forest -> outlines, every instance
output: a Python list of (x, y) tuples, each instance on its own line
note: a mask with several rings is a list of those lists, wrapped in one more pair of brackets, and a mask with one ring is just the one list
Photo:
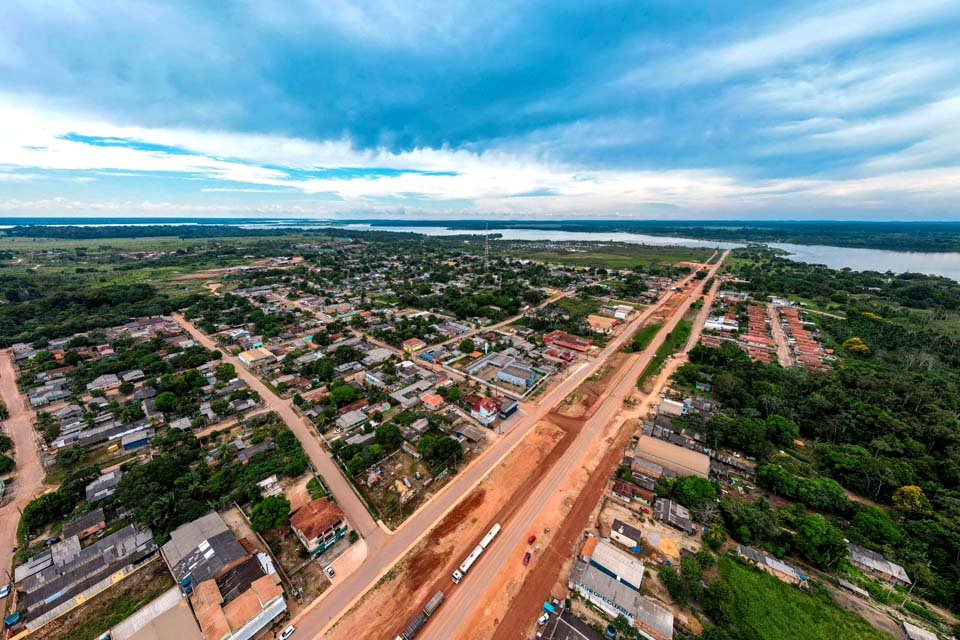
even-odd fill
[[(725, 411), (700, 425), (712, 446), (729, 446), (759, 459), (757, 484), (793, 502), (796, 508), (776, 508), (764, 501), (725, 499), (721, 506), (724, 523), (737, 540), (762, 544), (779, 553), (793, 552), (817, 566), (839, 567), (842, 537), (881, 552), (902, 565), (917, 581), (915, 593), (960, 612), (960, 339), (952, 321), (958, 317), (953, 301), (960, 289), (956, 283), (937, 278), (883, 278), (804, 265), (766, 256), (763, 263), (738, 266), (736, 275), (751, 279), (755, 297), (769, 294), (842, 299), (843, 317), (816, 316), (822, 339), (840, 356), (829, 371), (820, 373), (753, 362), (731, 343), (716, 350), (698, 346), (690, 352), (690, 362), (679, 370), (676, 381), (687, 386), (708, 378)], [(798, 548), (796, 532), (812, 512), (823, 519), (815, 524), (823, 544), (818, 548)], [(929, 322), (931, 309), (943, 322)], [(848, 499), (846, 491), (861, 497), (857, 500)], [(916, 286), (926, 293), (915, 296)]]

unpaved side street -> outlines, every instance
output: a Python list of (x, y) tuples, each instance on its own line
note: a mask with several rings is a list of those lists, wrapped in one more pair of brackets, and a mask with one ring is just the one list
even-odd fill
[(44, 474), (40, 461), (37, 437), (33, 424), (35, 414), (19, 391), (16, 384), (17, 372), (11, 351), (7, 349), (0, 351), (0, 396), (8, 408), (10, 416), (4, 423), (7, 432), (13, 440), (16, 468), (12, 486), (6, 490), (13, 492), (13, 500), (0, 509), (0, 563), (5, 573), (4, 581), (8, 579), (14, 547), (16, 543), (16, 532), (20, 517), (20, 510), (32, 499), (41, 493)]

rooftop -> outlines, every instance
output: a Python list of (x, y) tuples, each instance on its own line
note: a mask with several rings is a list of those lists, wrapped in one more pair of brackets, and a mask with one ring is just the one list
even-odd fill
[(171, 538), (162, 548), (162, 552), (175, 578), (179, 582), (190, 576), (194, 585), (216, 576), (246, 557), (247, 553), (219, 515), (213, 511), (195, 520), (180, 526), (171, 533)]
[(343, 511), (327, 497), (323, 497), (310, 501), (293, 513), (290, 518), (290, 524), (308, 540), (312, 540), (321, 535), (345, 517)]

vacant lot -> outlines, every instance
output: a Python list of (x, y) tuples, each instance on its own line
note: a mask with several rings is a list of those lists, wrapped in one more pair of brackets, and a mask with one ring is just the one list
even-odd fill
[(760, 640), (772, 638), (784, 640), (890, 640), (891, 636), (872, 627), (863, 619), (842, 609), (826, 594), (815, 587), (808, 591), (802, 591), (760, 571), (747, 566), (729, 557), (722, 557), (719, 562), (721, 578), (731, 586), (733, 599), (728, 616), (730, 620), (726, 627), (733, 637), (745, 640)]

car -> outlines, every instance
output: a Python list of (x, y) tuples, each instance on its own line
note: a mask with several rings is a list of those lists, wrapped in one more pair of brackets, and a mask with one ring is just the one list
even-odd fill
[(545, 624), (549, 621), (549, 614), (547, 613), (543, 613), (537, 620), (537, 624), (541, 626)]
[(531, 558), (531, 554), (529, 551), (524, 554), (523, 559), (523, 565), (526, 566), (528, 565)]
[(532, 544), (536, 541), (537, 537), (536, 535), (530, 535), (527, 541), (528, 544)]
[(330, 577), (335, 577), (336, 573), (332, 566), (328, 564), (328, 566), (324, 568), (325, 573)]
[(1, 587), (0, 588), (0, 598), (3, 598), (9, 595), (10, 591), (10, 584), (6, 584)]
[(295, 631), (295, 625), (290, 625), (282, 631), (278, 637), (278, 640), (285, 640), (291, 636)]

